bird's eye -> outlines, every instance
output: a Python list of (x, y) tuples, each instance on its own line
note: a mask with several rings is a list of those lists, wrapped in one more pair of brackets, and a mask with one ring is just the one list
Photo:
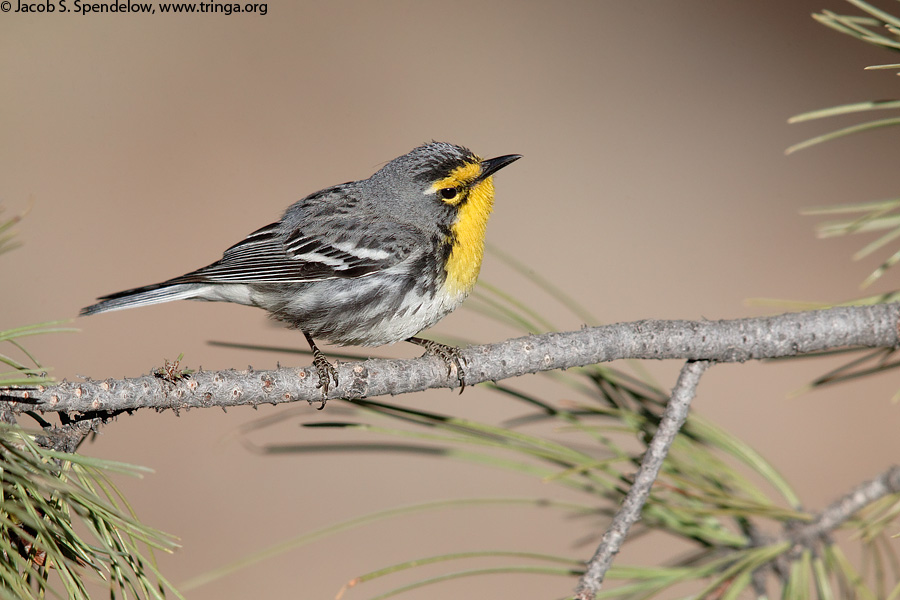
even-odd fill
[(450, 187), (448, 188), (439, 189), (439, 193), (442, 198), (446, 200), (451, 200), (457, 197), (459, 193), (459, 187)]

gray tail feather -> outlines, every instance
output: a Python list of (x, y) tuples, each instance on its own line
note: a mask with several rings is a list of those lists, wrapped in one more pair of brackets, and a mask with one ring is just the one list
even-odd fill
[(99, 298), (100, 302), (82, 309), (78, 315), (85, 316), (111, 311), (162, 303), (184, 299), (197, 298), (198, 290), (204, 286), (195, 283), (179, 284), (161, 283), (127, 290)]

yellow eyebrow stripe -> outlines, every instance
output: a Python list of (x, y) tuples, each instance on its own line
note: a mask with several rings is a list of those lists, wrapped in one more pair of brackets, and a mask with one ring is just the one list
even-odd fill
[(454, 168), (448, 176), (435, 182), (430, 188), (434, 191), (450, 187), (463, 186), (467, 186), (480, 176), (482, 170), (480, 162), (480, 159), (475, 159), (479, 162), (473, 162)]

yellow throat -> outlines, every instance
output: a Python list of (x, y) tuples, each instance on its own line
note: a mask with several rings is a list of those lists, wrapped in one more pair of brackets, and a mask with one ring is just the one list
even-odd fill
[(481, 171), (480, 162), (465, 164), (453, 170), (449, 176), (434, 184), (434, 189), (459, 186), (463, 191), (457, 198), (447, 203), (457, 205), (461, 203), (456, 219), (450, 228), (451, 232), (450, 239), (452, 245), (449, 258), (445, 267), (446, 273), (445, 290), (454, 295), (467, 295), (473, 288), (477, 280), (483, 258), (486, 226), (493, 207), (494, 191), (492, 176), (477, 181)]

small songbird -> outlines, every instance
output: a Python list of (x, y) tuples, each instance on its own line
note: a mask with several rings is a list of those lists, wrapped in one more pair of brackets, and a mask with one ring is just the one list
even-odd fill
[(458, 349), (415, 336), (460, 306), (475, 285), (483, 259), (486, 226), (494, 201), (493, 173), (522, 157), (515, 154), (484, 160), (462, 146), (433, 141), (391, 161), (367, 179), (342, 184), (315, 192), (291, 205), (280, 220), (259, 229), (225, 251), (219, 261), (168, 281), (107, 295), (80, 311), (85, 315), (185, 299), (230, 302), (266, 309), (270, 316), (302, 331), (312, 350), (324, 399), (332, 380), (338, 385), (337, 371), (316, 346), (315, 337), (341, 345), (378, 346), (404, 340), (424, 347), (456, 369), (460, 384), (466, 386)]

